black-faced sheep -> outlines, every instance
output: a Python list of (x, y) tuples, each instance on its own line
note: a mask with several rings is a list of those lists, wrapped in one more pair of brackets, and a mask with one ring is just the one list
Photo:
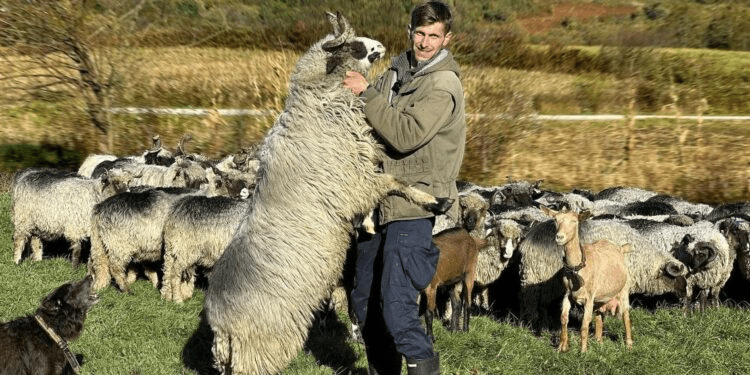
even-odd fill
[(275, 374), (291, 361), (302, 347), (313, 319), (313, 313), (331, 293), (340, 276), (353, 230), (353, 218), (371, 210), (388, 194), (395, 191), (410, 191), (416, 203), (440, 205), (435, 198), (414, 188), (410, 189), (392, 176), (377, 171), (383, 152), (364, 118), (362, 101), (341, 84), (346, 71), (358, 71), (364, 74), (385, 49), (379, 42), (356, 36), (345, 17), (328, 13), (334, 32), (313, 45), (299, 60), (290, 78), (289, 93), (284, 109), (265, 138), (259, 152), (260, 164), (254, 192), (250, 196), (251, 206), (229, 245), (210, 272), (204, 307), (205, 317), (214, 334), (213, 351), (216, 366), (221, 373), (246, 374)]
[(116, 170), (95, 179), (86, 178), (73, 173), (47, 169), (30, 168), (17, 172), (14, 176), (11, 188), (11, 205), (14, 228), (13, 238), (14, 244), (14, 261), (17, 265), (21, 260), (26, 245), (31, 239), (32, 259), (42, 260), (42, 240), (47, 241), (63, 238), (70, 242), (73, 267), (77, 266), (80, 260), (82, 242), (90, 236), (91, 227), (90, 220), (94, 205), (106, 198), (126, 189), (130, 176), (126, 173)]
[[(686, 265), (689, 269), (686, 278), (686, 294), (683, 298), (683, 308), (689, 309), (695, 289), (699, 292), (701, 301), (707, 301), (714, 306), (718, 306), (719, 300), (719, 292), (728, 280), (737, 254), (730, 248), (726, 238), (711, 222), (702, 221), (690, 226), (677, 226), (666, 223), (646, 220), (631, 220), (626, 223), (632, 226), (653, 246), (662, 251), (671, 251), (675, 243), (679, 243), (684, 240), (687, 234), (692, 241), (688, 243), (686, 251), (691, 255)], [(705, 302), (701, 304), (701, 309), (705, 308)], [(711, 254), (706, 256), (706, 252)]]

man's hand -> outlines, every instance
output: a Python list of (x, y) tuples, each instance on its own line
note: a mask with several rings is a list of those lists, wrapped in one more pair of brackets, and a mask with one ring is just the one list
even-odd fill
[(361, 74), (357, 72), (353, 71), (348, 71), (343, 81), (344, 87), (348, 88), (356, 95), (360, 95), (369, 85), (365, 77)]

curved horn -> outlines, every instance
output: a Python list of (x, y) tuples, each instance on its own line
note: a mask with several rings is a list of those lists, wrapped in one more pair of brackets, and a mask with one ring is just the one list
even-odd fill
[(187, 133), (182, 136), (178, 142), (177, 150), (177, 154), (180, 155), (185, 155), (184, 147), (186, 143), (192, 140), (192, 135), (189, 133)]
[(670, 276), (674, 277), (678, 277), (682, 276), (686, 273), (686, 269), (685, 265), (679, 262), (670, 262), (666, 264), (665, 269), (666, 273)]

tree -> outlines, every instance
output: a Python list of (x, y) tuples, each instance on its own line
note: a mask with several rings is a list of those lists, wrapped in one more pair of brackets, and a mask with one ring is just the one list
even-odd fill
[[(113, 31), (127, 14), (120, 17), (96, 13), (92, 1), (82, 0), (10, 0), (0, 2), (0, 47), (0, 58), (5, 62), (0, 80), (6, 88), (37, 97), (41, 93), (55, 95), (74, 95), (82, 100), (85, 113), (100, 137), (100, 146), (105, 152), (112, 149), (110, 133), (109, 99), (118, 79), (116, 65), (113, 59), (101, 48), (104, 42), (103, 34), (110, 37), (118, 33)], [(133, 9), (140, 8), (142, 2)]]

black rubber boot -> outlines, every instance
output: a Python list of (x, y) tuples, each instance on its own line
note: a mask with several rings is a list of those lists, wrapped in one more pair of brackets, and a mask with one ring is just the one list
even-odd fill
[(421, 360), (417, 360), (410, 358), (407, 359), (407, 375), (440, 375), (439, 354), (438, 352), (434, 357), (426, 359)]

